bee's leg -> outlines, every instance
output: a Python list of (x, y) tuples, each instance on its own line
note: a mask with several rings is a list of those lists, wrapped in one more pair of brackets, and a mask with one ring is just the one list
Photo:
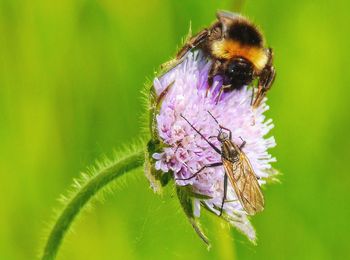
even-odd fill
[(161, 74), (160, 78), (164, 76), (165, 74), (169, 72), (180, 64), (186, 59), (186, 55), (183, 56), (183, 57), (179, 59), (175, 58), (171, 59), (171, 60), (164, 63), (160, 65), (162, 72), (162, 76)]
[(259, 106), (266, 93), (271, 87), (276, 75), (275, 69), (272, 65), (273, 55), (272, 48), (268, 49), (269, 55), (269, 59), (267, 64), (263, 69), (259, 76), (258, 88), (255, 99), (253, 103), (253, 107), (256, 108)]
[(250, 103), (251, 107), (253, 104), (255, 92), (255, 86), (252, 86), (251, 89), (252, 89), (252, 93)]
[(205, 165), (192, 175), (191, 177), (187, 178), (177, 178), (174, 180), (189, 180), (195, 177), (202, 171), (207, 168), (215, 167), (223, 165), (222, 164), (222, 162), (215, 162), (217, 163), (213, 163), (211, 164)]
[(217, 105), (220, 100), (222, 93), (227, 89), (231, 89), (231, 85), (223, 85), (220, 89), (216, 102)]
[(262, 72), (259, 79), (258, 89), (255, 99), (253, 103), (253, 107), (256, 108), (258, 107), (265, 96), (267, 91), (270, 89), (275, 78), (275, 70), (273, 66), (269, 67), (265, 67)]
[(222, 200), (222, 203), (220, 208), (220, 212), (219, 216), (221, 216), (223, 211), (223, 207), (227, 196), (227, 192), (228, 178), (226, 173), (225, 172), (224, 179), (224, 192)]
[(219, 101), (224, 90), (222, 89), (224, 88), (221, 88), (218, 95), (216, 99), (216, 105), (217, 105)]
[(204, 29), (196, 35), (189, 39), (185, 44), (178, 52), (176, 55), (176, 59), (180, 59), (189, 51), (194, 48), (195, 48), (205, 40), (209, 35), (209, 31), (208, 29)]
[(208, 74), (208, 84), (210, 88), (212, 86), (214, 77), (218, 74), (219, 74), (220, 66), (221, 66), (221, 62), (218, 60), (214, 60), (210, 70)]
[(156, 104), (157, 109), (165, 97), (168, 92), (169, 92), (170, 88), (174, 85), (175, 81), (175, 80), (173, 81), (161, 92), (157, 98), (156, 103)]
[(206, 92), (206, 96), (208, 96), (208, 93), (210, 89), (213, 85), (213, 81), (215, 76), (219, 74), (220, 74), (221, 66), (221, 62), (217, 60), (214, 60), (210, 70), (208, 74), (208, 87)]
[(161, 65), (161, 68), (166, 71), (163, 72), (168, 72), (178, 65), (182, 63), (186, 58), (186, 54), (192, 49), (197, 47), (200, 44), (208, 37), (210, 33), (208, 29), (205, 29), (200, 32), (196, 35), (189, 39), (184, 45), (177, 53), (175, 58)]

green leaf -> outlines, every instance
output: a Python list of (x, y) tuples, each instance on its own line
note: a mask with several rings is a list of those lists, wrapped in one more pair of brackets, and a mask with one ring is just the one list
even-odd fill
[[(164, 144), (157, 140), (156, 141), (152, 139), (148, 142), (147, 147), (147, 152), (146, 171), (146, 175), (150, 181), (152, 186), (157, 185), (166, 186), (172, 178), (172, 172), (170, 171), (165, 173), (161, 171), (155, 169), (155, 161), (152, 157), (153, 153), (161, 152), (165, 146), (164, 145)], [(157, 189), (159, 188), (161, 187), (157, 187)]]
[(188, 187), (184, 186), (176, 186), (177, 195), (179, 199), (181, 205), (189, 221), (197, 234), (208, 247), (209, 249), (210, 245), (210, 244), (208, 239), (201, 228), (200, 225), (199, 221), (195, 218), (194, 213), (194, 199), (192, 195), (188, 191)]
[(193, 186), (191, 185), (187, 185), (183, 186), (180, 186), (182, 190), (183, 189), (184, 193), (186, 191), (189, 195), (191, 197), (203, 200), (208, 199), (212, 199), (212, 197), (204, 194), (197, 193), (193, 191)]

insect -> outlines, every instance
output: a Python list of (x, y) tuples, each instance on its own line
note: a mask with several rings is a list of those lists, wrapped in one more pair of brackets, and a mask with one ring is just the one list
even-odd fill
[(264, 42), (263, 36), (256, 26), (251, 23), (248, 19), (240, 15), (226, 11), (219, 11), (217, 14), (217, 21), (209, 27), (202, 30), (196, 35), (189, 39), (179, 51), (176, 56), (177, 61), (182, 60), (189, 51), (196, 48), (200, 48), (212, 61), (212, 65), (208, 77), (209, 86), (212, 86), (215, 75), (221, 75), (223, 79), (223, 86), (218, 97), (219, 100), (222, 92), (231, 91), (251, 84), (253, 80), (258, 79), (258, 88), (253, 101), (254, 93), (253, 87), (252, 104), (253, 107), (258, 107), (263, 99), (266, 93), (271, 87), (275, 77), (275, 70), (273, 64), (273, 52), (271, 48), (266, 48)]
[(227, 128), (220, 125), (215, 117), (208, 111), (208, 112), (218, 125), (220, 129), (218, 135), (216, 136), (221, 145), (221, 150), (212, 143), (182, 115), (181, 116), (215, 151), (221, 155), (221, 161), (207, 165), (205, 165), (196, 172), (191, 177), (179, 180), (188, 180), (195, 177), (206, 168), (223, 166), (225, 170), (224, 181), (224, 193), (220, 210), (220, 215), (222, 215), (223, 208), (227, 195), (228, 179), (232, 186), (240, 203), (248, 215), (253, 215), (263, 210), (264, 208), (264, 199), (258, 180), (246, 155), (242, 150), (246, 142), (242, 140), (242, 144), (239, 146), (232, 141), (232, 132)]

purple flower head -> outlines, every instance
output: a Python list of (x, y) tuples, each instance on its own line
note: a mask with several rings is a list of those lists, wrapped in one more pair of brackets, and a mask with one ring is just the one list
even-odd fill
[[(245, 87), (241, 89), (219, 93), (222, 86), (222, 80), (220, 76), (215, 76), (213, 86), (208, 87), (208, 74), (212, 63), (206, 59), (199, 50), (195, 52), (189, 52), (185, 60), (167, 73), (154, 80), (154, 90), (157, 97), (166, 93), (162, 99), (159, 109), (155, 116), (155, 128), (159, 139), (164, 144), (160, 150), (152, 154), (155, 169), (162, 174), (171, 173), (177, 186), (183, 186), (190, 187), (193, 193), (201, 196), (192, 199), (194, 203), (193, 212), (194, 216), (199, 217), (201, 206), (218, 215), (219, 215), (224, 191), (224, 179), (225, 171), (223, 166), (206, 168), (192, 179), (182, 180), (190, 177), (205, 165), (221, 161), (221, 155), (214, 150), (184, 119), (181, 114), (197, 129), (219, 149), (221, 145), (217, 138), (211, 138), (218, 135), (219, 126), (210, 115), (208, 111), (215, 117), (220, 124), (232, 131), (232, 141), (239, 146), (243, 139), (246, 143), (242, 150), (248, 158), (261, 186), (273, 174), (270, 163), (276, 160), (268, 153), (268, 149), (275, 146), (275, 141), (273, 137), (264, 138), (273, 127), (272, 120), (265, 118), (264, 113), (268, 108), (264, 100), (258, 108), (251, 108), (252, 90)], [(232, 186), (228, 184), (227, 199), (223, 207), (223, 217), (249, 237), (250, 240), (255, 241), (255, 232), (248, 219), (247, 215), (239, 201)]]

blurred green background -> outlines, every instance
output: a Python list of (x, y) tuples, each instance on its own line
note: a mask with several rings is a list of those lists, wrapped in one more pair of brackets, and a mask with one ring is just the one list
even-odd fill
[[(137, 138), (140, 133), (142, 110), (140, 92), (146, 79), (151, 79), (156, 68), (171, 57), (187, 31), (191, 19), (194, 32), (214, 21), (216, 9), (235, 9), (240, 4), (230, 1), (168, 1), (154, 0), (146, 1), (78, 0), (46, 1), (42, 0), (28, 1), (0, 0), (0, 255), (0, 259), (34, 259), (41, 249), (44, 230), (52, 216), (52, 209), (58, 206), (57, 197), (71, 185), (72, 179), (103, 154), (112, 155), (112, 150)], [(204, 215), (206, 231), (213, 242), (213, 248), (209, 253), (185, 219), (175, 197), (169, 196), (162, 198), (153, 194), (141, 170), (136, 172), (111, 196), (77, 221), (73, 231), (63, 243), (58, 259), (231, 259), (341, 259), (349, 257), (350, 208), (349, 204), (350, 176), (349, 168), (350, 154), (350, 107), (349, 103), (350, 65), (349, 47), (350, 43), (350, 1), (297, 1), (260, 0), (243, 3), (242, 12), (262, 27), (269, 45), (275, 49), (275, 63), (278, 75), (269, 97), (271, 109), (268, 113), (274, 120), (276, 126), (273, 132), (279, 145), (271, 151), (279, 160), (274, 166), (282, 171), (281, 184), (271, 185), (264, 192), (266, 199), (266, 210), (252, 219), (260, 239), (255, 247), (235, 231)]]

